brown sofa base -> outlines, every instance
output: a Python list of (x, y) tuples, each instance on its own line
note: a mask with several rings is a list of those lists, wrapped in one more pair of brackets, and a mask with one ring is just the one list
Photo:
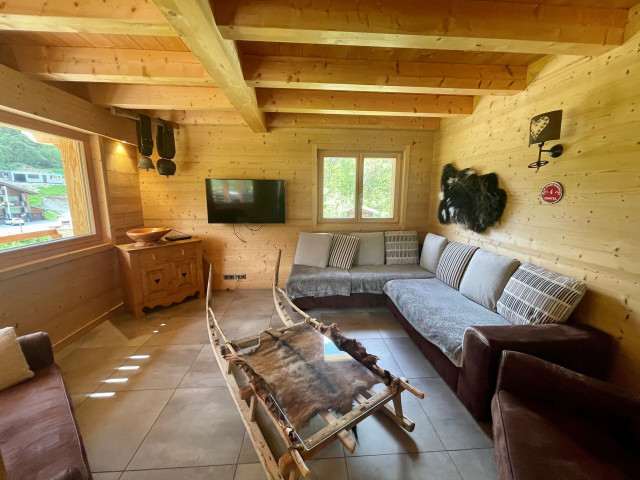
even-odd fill
[(328, 308), (359, 308), (387, 306), (386, 295), (382, 294), (360, 293), (356, 293), (349, 296), (304, 297), (294, 299), (293, 303), (301, 309)]
[(391, 300), (387, 296), (387, 306), (394, 316), (407, 332), (409, 336), (427, 359), (440, 375), (448, 386), (456, 393), (457, 387), (459, 372), (459, 368), (453, 364), (443, 352), (426, 339), (409, 323)]

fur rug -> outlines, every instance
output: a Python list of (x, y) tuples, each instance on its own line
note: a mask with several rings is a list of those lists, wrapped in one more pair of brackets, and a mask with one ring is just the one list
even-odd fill
[(499, 221), (505, 209), (507, 196), (505, 191), (499, 188), (497, 175), (493, 173), (479, 176), (470, 168), (459, 171), (449, 163), (443, 167), (441, 182), (441, 200), (438, 211), (438, 216), (440, 223), (458, 223), (475, 232), (481, 233)]
[[(273, 395), (289, 421), (296, 429), (303, 428), (321, 410), (331, 410), (344, 414), (353, 408), (353, 397), (359, 393), (363, 393), (374, 385), (382, 381), (361, 364), (353, 359), (327, 361), (325, 357), (324, 336), (309, 325), (305, 325), (283, 333), (273, 330), (260, 332), (260, 346), (248, 356), (249, 363), (240, 355), (227, 358), (243, 368), (260, 397), (268, 402), (269, 392)], [(356, 344), (349, 346), (359, 348), (367, 360), (375, 365), (377, 357), (367, 354), (365, 348), (354, 340), (350, 340)], [(327, 327), (338, 332), (334, 325)], [(274, 408), (269, 409), (275, 414)]]

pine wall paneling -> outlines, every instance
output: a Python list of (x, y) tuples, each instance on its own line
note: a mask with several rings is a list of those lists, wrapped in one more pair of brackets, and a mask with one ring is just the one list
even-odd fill
[[(231, 126), (184, 126), (176, 132), (177, 170), (175, 177), (165, 178), (152, 171), (139, 173), (145, 226), (167, 226), (203, 238), (203, 256), (214, 264), (214, 288), (233, 288), (236, 281), (222, 281), (222, 274), (247, 274), (247, 279), (239, 282), (239, 288), (264, 288), (270, 286), (277, 250), (283, 250), (280, 280), (283, 285), (286, 281), (294, 258), (298, 234), (302, 231), (325, 231), (327, 227), (314, 225), (312, 200), (314, 185), (314, 150), (318, 145), (324, 148), (380, 151), (385, 150), (410, 151), (407, 199), (406, 229), (417, 230), (424, 236), (427, 217), (434, 132), (334, 129), (304, 129), (274, 128), (269, 134), (254, 134), (247, 127)], [(250, 231), (243, 225), (236, 225), (237, 233), (248, 242), (243, 243), (235, 237), (231, 225), (207, 224), (205, 178), (285, 179), (286, 188), (286, 224), (266, 224), (258, 231)], [(355, 229), (381, 230), (381, 226), (372, 225)]]
[[(91, 326), (100, 322), (105, 314), (122, 304), (122, 300), (117, 259), (113, 247), (104, 249), (96, 253), (69, 260), (42, 268), (30, 268), (23, 274), (9, 276), (0, 280), (0, 327), (15, 326), (19, 335), (40, 331), (48, 332), (56, 349), (60, 348)], [(108, 138), (92, 138), (92, 148), (100, 149), (93, 157), (94, 172), (100, 189), (104, 186), (106, 210), (101, 209), (108, 218), (103, 224), (112, 230), (112, 243), (127, 241), (126, 230), (143, 226), (142, 211), (137, 169), (137, 148)]]
[[(640, 164), (640, 41), (638, 37), (625, 45), (596, 58), (564, 57), (542, 60), (530, 70), (538, 73), (524, 92), (511, 97), (484, 97), (477, 104), (473, 115), (465, 118), (443, 120), (435, 140), (429, 229), (450, 239), (480, 246), (485, 249), (533, 263), (588, 282), (588, 293), (575, 312), (574, 319), (599, 327), (617, 339), (613, 380), (640, 392)], [(474, 167), (479, 174), (496, 172), (508, 196), (507, 207), (500, 224), (482, 234), (476, 234), (454, 225), (442, 226), (437, 219), (437, 210), (440, 172), (445, 163), (452, 163), (458, 168)], [(537, 159), (537, 146), (527, 147), (529, 122), (534, 115), (563, 108), (564, 114), (561, 140), (546, 145), (561, 143), (566, 150), (561, 157), (552, 160), (537, 173), (526, 166)], [(542, 204), (539, 196), (541, 187), (551, 180), (563, 184), (565, 196), (557, 205)]]

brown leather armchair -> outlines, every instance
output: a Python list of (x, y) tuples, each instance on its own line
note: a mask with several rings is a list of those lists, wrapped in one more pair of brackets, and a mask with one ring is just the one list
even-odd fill
[[(493, 432), (499, 479), (504, 480), (524, 480), (555, 479), (572, 480), (595, 479), (640, 479), (640, 398), (635, 398), (607, 383), (594, 379), (524, 353), (505, 351), (502, 355), (496, 393), (492, 401)], [(590, 352), (584, 352), (585, 359)]]

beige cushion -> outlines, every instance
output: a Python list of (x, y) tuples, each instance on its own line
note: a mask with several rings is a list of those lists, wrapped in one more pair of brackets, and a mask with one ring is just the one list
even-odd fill
[(13, 327), (7, 327), (0, 330), (0, 391), (33, 377), (34, 373), (30, 370), (17, 338)]
[(369, 232), (367, 233), (357, 232), (350, 234), (359, 238), (360, 238), (358, 249), (354, 263), (354, 265), (385, 265), (385, 255), (384, 232)]
[(418, 235), (416, 231), (384, 231), (385, 241), (385, 249), (386, 265), (417, 264), (419, 259), (419, 254)]
[(499, 255), (479, 249), (473, 256), (468, 265), (461, 282), (459, 290), (464, 296), (485, 307), (496, 312), (496, 305), (507, 283), (520, 264), (518, 260)]
[(295, 264), (315, 267), (326, 268), (328, 265), (331, 245), (332, 235), (328, 233), (311, 233), (301, 232), (299, 236), (294, 262)]
[(444, 237), (430, 233), (428, 233), (425, 239), (420, 260), (420, 266), (425, 269), (433, 273), (436, 273), (438, 264), (443, 251), (447, 245), (448, 240)]

